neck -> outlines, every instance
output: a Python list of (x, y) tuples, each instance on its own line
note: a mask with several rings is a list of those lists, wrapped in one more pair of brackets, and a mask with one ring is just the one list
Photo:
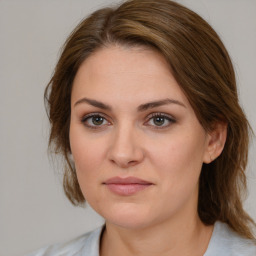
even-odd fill
[(197, 214), (192, 218), (187, 218), (185, 222), (183, 217), (181, 222), (176, 219), (148, 227), (132, 229), (120, 227), (110, 223), (106, 223), (106, 228), (103, 234), (101, 244), (101, 249), (100, 256), (114, 256), (116, 255), (131, 256), (151, 256), (155, 255), (168, 256), (172, 255), (179, 256), (184, 256), (203, 255), (206, 250), (209, 243), (213, 228), (213, 226), (206, 226), (202, 223)]

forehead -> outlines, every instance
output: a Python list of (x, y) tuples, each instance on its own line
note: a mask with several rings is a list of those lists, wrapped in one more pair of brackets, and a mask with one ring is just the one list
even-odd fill
[(95, 97), (106, 98), (116, 96), (125, 97), (132, 94), (134, 96), (133, 100), (137, 99), (141, 101), (149, 100), (155, 100), (155, 97), (159, 97), (163, 98), (168, 96), (183, 101), (187, 104), (187, 100), (180, 87), (172, 74), (169, 66), (164, 57), (159, 53), (153, 50), (145, 48), (126, 48), (118, 46), (110, 46), (112, 47), (103, 48), (95, 52), (83, 62), (78, 71), (74, 80), (72, 94), (72, 101), (81, 97)]
[[(137, 73), (137, 70), (141, 74), (145, 73), (146, 75), (153, 74), (157, 71), (157, 72), (161, 71), (161, 74), (170, 75), (171, 70), (168, 64), (163, 56), (155, 50), (147, 47), (130, 47), (120, 46), (110, 46), (101, 48), (90, 55), (82, 64), (80, 68), (84, 65), (89, 72), (91, 72), (103, 75), (105, 74), (120, 73)], [(138, 70), (138, 66), (141, 68)]]

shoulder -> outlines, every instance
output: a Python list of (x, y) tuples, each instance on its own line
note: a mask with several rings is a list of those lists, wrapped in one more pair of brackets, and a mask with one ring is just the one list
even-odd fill
[(213, 233), (207, 250), (204, 256), (217, 256), (215, 255), (222, 256), (252, 256), (256, 255), (256, 245), (252, 240), (246, 239), (242, 237), (231, 229), (227, 224), (218, 221), (218, 222), (215, 223)]
[(100, 227), (92, 231), (82, 235), (72, 240), (65, 243), (60, 243), (44, 247), (28, 255), (29, 256), (77, 256), (82, 255), (95, 256), (99, 256), (99, 245), (100, 237), (103, 227)]

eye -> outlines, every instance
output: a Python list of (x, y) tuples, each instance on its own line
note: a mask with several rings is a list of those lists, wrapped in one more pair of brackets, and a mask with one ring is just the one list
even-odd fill
[(155, 128), (165, 128), (171, 125), (171, 124), (176, 122), (176, 120), (172, 117), (169, 115), (161, 113), (154, 113), (150, 115), (148, 121), (147, 120), (147, 125), (151, 126)]
[(104, 116), (98, 113), (92, 113), (83, 117), (81, 121), (84, 125), (90, 128), (95, 129), (100, 128), (102, 127), (110, 124)]

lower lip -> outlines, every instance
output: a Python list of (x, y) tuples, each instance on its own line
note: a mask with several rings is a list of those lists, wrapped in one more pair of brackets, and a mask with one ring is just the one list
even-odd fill
[(133, 195), (140, 191), (144, 190), (152, 185), (153, 184), (105, 184), (110, 191), (116, 194), (123, 196), (128, 196)]

